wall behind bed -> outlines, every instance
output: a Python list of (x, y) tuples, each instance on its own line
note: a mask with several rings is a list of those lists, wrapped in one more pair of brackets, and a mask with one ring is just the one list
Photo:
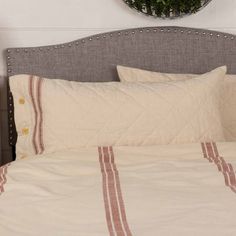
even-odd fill
[(55, 44), (73, 40), (97, 33), (120, 29), (147, 26), (165, 26), (169, 25), (184, 26), (202, 28), (217, 30), (236, 34), (236, 0), (213, 0), (207, 7), (197, 14), (177, 20), (165, 20), (155, 19), (138, 14), (130, 9), (120, 0), (92, 0), (88, 1), (80, 0), (23, 0), (19, 1), (11, 0), (0, 0), (0, 49), (1, 53), (0, 62), (0, 130), (0, 163), (5, 163), (10, 160), (10, 154), (11, 150), (8, 144), (7, 128), (8, 130), (7, 121), (6, 88), (6, 71), (4, 54), (3, 52), (5, 48), (10, 47), (35, 46), (40, 45)]

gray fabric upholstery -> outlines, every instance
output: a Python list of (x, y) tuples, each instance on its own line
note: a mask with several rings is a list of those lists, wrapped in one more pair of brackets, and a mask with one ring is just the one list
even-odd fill
[[(52, 78), (57, 78), (78, 81), (100, 82), (118, 80), (116, 69), (117, 64), (140, 68), (154, 71), (178, 73), (203, 73), (221, 65), (227, 65), (229, 73), (236, 73), (236, 37), (229, 34), (198, 29), (174, 27), (155, 27), (147, 28), (131, 29), (102, 34), (59, 45), (28, 48), (13, 48), (7, 50), (8, 76), (19, 74), (32, 74)], [(16, 136), (14, 128), (10, 127), (10, 142), (13, 146), (16, 140)], [(10, 113), (10, 126), (13, 126), (12, 120), (13, 118)], [(9, 99), (9, 108), (11, 108), (11, 100)]]

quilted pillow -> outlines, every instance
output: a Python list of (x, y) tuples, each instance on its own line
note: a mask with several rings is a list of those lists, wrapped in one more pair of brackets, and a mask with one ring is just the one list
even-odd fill
[[(222, 123), (225, 137), (226, 141), (236, 141), (236, 108), (235, 110), (236, 104), (236, 75), (226, 75), (224, 81), (222, 88), (223, 92), (220, 101), (220, 111), (222, 118)], [(122, 66), (117, 66), (118, 74), (121, 82), (160, 82), (173, 81), (189, 79), (196, 77), (198, 75), (190, 74), (175, 74), (155, 72), (133, 68)]]
[(53, 79), (40, 78), (36, 76), (24, 75), (18, 75), (10, 77), (10, 88), (13, 94), (15, 111), (15, 120), (18, 137), (16, 148), (17, 158), (22, 158), (31, 154), (51, 153), (59, 150), (93, 146), (126, 145), (148, 145), (182, 143), (205, 141), (223, 141), (224, 139), (219, 112), (219, 89), (227, 68), (223, 67), (209, 73), (190, 80), (164, 83), (121, 83), (117, 82), (97, 83), (84, 83)]

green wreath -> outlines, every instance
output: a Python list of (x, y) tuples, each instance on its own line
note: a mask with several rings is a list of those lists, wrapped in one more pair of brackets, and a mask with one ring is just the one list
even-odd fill
[(211, 0), (124, 0), (130, 7), (148, 15), (165, 18), (172, 18), (189, 14), (195, 13), (208, 3)]

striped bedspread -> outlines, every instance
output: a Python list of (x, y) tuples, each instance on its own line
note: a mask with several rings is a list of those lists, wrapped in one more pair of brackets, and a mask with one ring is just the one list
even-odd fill
[(103, 147), (69, 150), (52, 154), (33, 156), (29, 158), (16, 161), (7, 165), (0, 167), (0, 236), (40, 236), (44, 235), (57, 236), (166, 236), (199, 236), (232, 236), (236, 234), (236, 143), (231, 143), (200, 143), (184, 145), (153, 146), (145, 147)]

